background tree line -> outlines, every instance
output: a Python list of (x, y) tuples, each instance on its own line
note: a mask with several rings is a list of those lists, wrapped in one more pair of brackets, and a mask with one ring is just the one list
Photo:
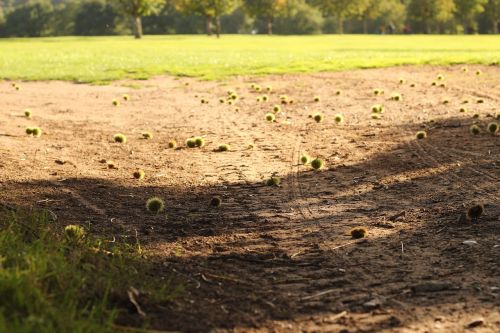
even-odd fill
[(219, 35), (224, 33), (296, 34), (341, 33), (444, 33), (452, 34), (461, 33), (498, 33), (500, 18), (500, 0), (108, 0), (0, 0), (0, 36), (34, 37), (39, 36), (83, 35), (105, 35), (134, 34), (137, 39), (144, 34), (195, 34), (202, 33)]

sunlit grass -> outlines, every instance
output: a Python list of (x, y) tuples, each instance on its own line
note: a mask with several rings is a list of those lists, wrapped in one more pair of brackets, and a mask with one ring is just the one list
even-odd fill
[(276, 73), (315, 72), (391, 66), (409, 64), (491, 64), (500, 62), (500, 36), (425, 36), (421, 35), (403, 36), (360, 35), (276, 36), (227, 35), (218, 40), (204, 36), (148, 36), (141, 40), (135, 40), (129, 37), (70, 37), (27, 39), (0, 39), (0, 78), (22, 80), (50, 80), (55, 79), (97, 83), (125, 78), (146, 79), (153, 75), (165, 74), (200, 77), (204, 79), (219, 79), (230, 75), (243, 74), (255, 75)]
[(0, 250), (2, 254), (0, 273), (0, 332), (26, 333), (107, 332), (119, 332), (114, 323), (119, 315), (130, 311), (128, 292), (132, 286), (141, 290), (141, 298), (148, 294), (148, 301), (152, 304), (170, 301), (181, 291), (180, 286), (171, 286), (169, 278), (163, 281), (154, 275), (158, 262), (148, 259), (138, 243), (127, 244), (121, 241), (101, 239), (88, 235), (83, 226), (72, 225), (62, 228), (48, 211), (12, 209), (0, 209)]

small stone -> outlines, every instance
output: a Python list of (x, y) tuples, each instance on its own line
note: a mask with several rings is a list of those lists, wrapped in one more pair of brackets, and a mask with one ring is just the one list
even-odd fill
[(470, 245), (470, 246), (479, 244), (476, 242), (478, 241), (472, 240), (465, 240), (467, 241), (463, 241), (462, 244), (466, 245)]
[(363, 306), (368, 309), (373, 309), (378, 308), (384, 304), (385, 303), (385, 299), (381, 297), (377, 297), (379, 298), (375, 298), (369, 301), (364, 303)]

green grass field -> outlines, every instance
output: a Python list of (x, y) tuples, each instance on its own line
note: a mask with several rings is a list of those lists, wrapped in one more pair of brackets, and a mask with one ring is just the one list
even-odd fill
[(500, 62), (500, 36), (424, 36), (420, 35), (404, 36), (323, 35), (319, 36), (243, 36), (227, 35), (218, 40), (204, 36), (148, 36), (141, 40), (134, 40), (129, 37), (73, 37), (26, 39), (0, 39), (0, 78), (16, 80), (50, 80), (54, 79), (97, 83), (126, 78), (145, 79), (153, 75), (164, 74), (199, 77), (205, 79), (219, 79), (231, 75), (256, 75), (278, 73), (335, 71), (348, 69), (382, 67), (411, 64), (434, 64), (438, 65), (467, 63), (490, 64)]

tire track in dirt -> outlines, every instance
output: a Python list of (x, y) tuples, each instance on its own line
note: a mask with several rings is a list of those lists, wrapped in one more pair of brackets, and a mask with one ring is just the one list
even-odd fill
[[(447, 153), (428, 143), (423, 143), (423, 145), (427, 146), (431, 149), (439, 156), (447, 156), (451, 159), (455, 159), (459, 158), (461, 159), (465, 159), (467, 163), (466, 166), (469, 170), (481, 176), (484, 176), (492, 180), (500, 182), (500, 178), (486, 171), (483, 171), (478, 168), (476, 160), (466, 156), (466, 155), (470, 155), (470, 152), (464, 152), (458, 153), (458, 151), (451, 148), (447, 148), (447, 151), (455, 150), (455, 153)], [(477, 157), (485, 157), (482, 155), (474, 155)], [(471, 167), (470, 164), (476, 165), (476, 167)], [(498, 158), (495, 159), (498, 160)]]
[[(451, 183), (457, 182), (463, 185), (461, 187), (467, 186), (475, 190), (485, 196), (488, 197), (494, 201), (498, 200), (498, 195), (492, 193), (487, 189), (483, 186), (479, 186), (471, 182), (466, 180), (462, 177), (458, 176), (453, 170), (442, 166), (447, 162), (451, 161), (438, 160), (436, 155), (436, 151), (432, 148), (426, 150), (423, 145), (414, 140), (409, 143), (408, 148), (413, 150), (421, 161), (425, 164), (430, 167), (438, 168), (443, 170), (438, 176), (442, 179), (447, 181)], [(465, 166), (467, 169), (471, 170), (471, 167)], [(445, 176), (445, 174), (449, 174), (449, 177)]]
[[(298, 302), (305, 296), (310, 295), (321, 288), (321, 280), (326, 273), (320, 269), (311, 267), (314, 262), (320, 262), (324, 260), (323, 251), (319, 250), (318, 245), (322, 243), (325, 236), (321, 231), (321, 223), (315, 219), (315, 215), (303, 197), (300, 181), (300, 166), (298, 162), (300, 150), (301, 135), (296, 131), (291, 131), (294, 135), (293, 146), (279, 149), (289, 151), (287, 161), (289, 173), (285, 174), (287, 180), (280, 185), (288, 194), (288, 200), (291, 205), (292, 212), (297, 211), (300, 215), (299, 219), (287, 220), (279, 219), (274, 222), (275, 227), (281, 231), (273, 237), (274, 249), (287, 253), (287, 259), (282, 259), (279, 264), (264, 267), (258, 274), (262, 276), (260, 281), (266, 281), (278, 271), (283, 275), (292, 277), (280, 282), (270, 280), (267, 288), (276, 289), (284, 292), (293, 290), (295, 295), (291, 298)], [(246, 129), (236, 130), (224, 116), (221, 121), (225, 124), (224, 128), (229, 129), (232, 138), (240, 138), (236, 141), (256, 141), (254, 136), (248, 135)], [(269, 159), (269, 153), (277, 150), (268, 150), (262, 151), (257, 147), (252, 152), (253, 158), (262, 161)], [(314, 232), (315, 241), (311, 242), (309, 238), (304, 236), (309, 232), (313, 224), (317, 232)], [(245, 172), (240, 172), (241, 179), (248, 180), (248, 176)], [(260, 234), (261, 225), (256, 225), (254, 231)], [(263, 197), (259, 196), (258, 201), (262, 202)], [(296, 261), (295, 257), (300, 257), (300, 261)], [(246, 122), (240, 118), (240, 123)], [(267, 244), (268, 240), (263, 242)], [(246, 206), (250, 209), (254, 208)]]

